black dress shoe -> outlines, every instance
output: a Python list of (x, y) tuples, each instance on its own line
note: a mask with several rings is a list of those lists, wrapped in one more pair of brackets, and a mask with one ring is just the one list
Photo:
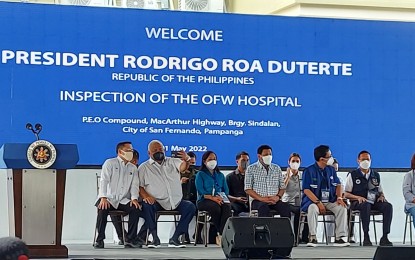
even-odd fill
[(363, 246), (372, 246), (373, 245), (371, 241), (368, 239), (364, 239), (363, 244)]
[(390, 240), (386, 237), (382, 237), (380, 240), (379, 245), (382, 246), (393, 246), (393, 243), (389, 241)]
[(123, 239), (119, 239), (118, 244), (119, 245), (124, 245), (124, 243)]
[(190, 237), (188, 233), (185, 233), (184, 238), (184, 242), (183, 240), (184, 244), (191, 244)]
[(130, 242), (126, 241), (124, 244), (124, 247), (127, 248), (142, 248), (142, 244), (137, 241)]
[(102, 241), (96, 241), (93, 246), (93, 247), (97, 249), (101, 249), (104, 248), (104, 242)]

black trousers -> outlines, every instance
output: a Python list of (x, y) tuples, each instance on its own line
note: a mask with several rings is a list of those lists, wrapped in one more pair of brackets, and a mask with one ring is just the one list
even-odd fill
[(249, 207), (247, 203), (235, 202), (231, 202), (231, 208), (233, 211), (233, 216), (235, 216), (237, 217), (240, 213), (245, 212), (249, 212)]
[[(119, 240), (122, 241), (124, 240), (123, 236), (122, 225), (121, 220), (122, 220), (121, 216), (110, 216), (110, 217), (115, 229)], [(124, 232), (127, 234), (127, 231)]]
[[(125, 212), (129, 215), (128, 227), (127, 238), (128, 241), (133, 241), (137, 234), (138, 223), (140, 214), (140, 210), (132, 206), (128, 203), (127, 205), (119, 204), (118, 208), (116, 209), (111, 205), (109, 209), (98, 209), (96, 229), (97, 229), (98, 235), (96, 241), (101, 241), (105, 239), (105, 230), (107, 223), (107, 218), (110, 210), (116, 210), (121, 210)], [(99, 201), (95, 204), (98, 205)], [(122, 233), (122, 228), (121, 231)]]
[(390, 233), (390, 229), (392, 218), (393, 213), (393, 209), (392, 205), (388, 202), (375, 202), (373, 205), (367, 202), (364, 202), (359, 204), (358, 201), (353, 201), (351, 204), (351, 209), (354, 210), (359, 210), (360, 212), (360, 217), (362, 221), (362, 227), (365, 234), (367, 235), (369, 231), (370, 213), (371, 209), (376, 210), (382, 213), (383, 215), (383, 235), (386, 235)]
[(289, 218), (291, 217), (291, 213), (290, 206), (289, 204), (281, 201), (280, 200), (275, 204), (270, 205), (264, 202), (262, 202), (257, 200), (253, 200), (251, 205), (251, 209), (254, 210), (258, 210), (258, 217), (268, 217), (270, 213), (270, 210), (274, 210), (278, 212), (281, 217), (285, 217)]
[(223, 229), (228, 218), (231, 217), (231, 207), (229, 203), (225, 203), (221, 205), (213, 201), (208, 199), (204, 199), (204, 200), (198, 202), (197, 205), (198, 210), (203, 211), (208, 211), (211, 217), (211, 221), (215, 226), (219, 234), (222, 234)]

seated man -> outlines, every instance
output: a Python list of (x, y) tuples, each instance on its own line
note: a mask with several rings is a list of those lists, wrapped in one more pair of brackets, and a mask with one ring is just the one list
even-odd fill
[(380, 246), (393, 246), (392, 242), (389, 241), (388, 236), (390, 232), (393, 210), (392, 205), (386, 201), (380, 181), (380, 177), (379, 173), (370, 168), (371, 164), (371, 154), (367, 151), (361, 151), (358, 155), (357, 161), (359, 165), (358, 169), (352, 171), (347, 175), (345, 190), (345, 197), (351, 200), (350, 210), (360, 210), (360, 217), (362, 221), (362, 226), (364, 233), (364, 237), (363, 246), (372, 246), (369, 235), (369, 226), (371, 209), (379, 211), (383, 214), (383, 235), (379, 242)]
[(245, 191), (253, 200), (251, 204), (251, 210), (258, 210), (258, 217), (268, 217), (271, 209), (276, 210), (280, 216), (290, 218), (291, 216), (290, 207), (288, 203), (282, 202), (281, 198), (285, 192), (285, 187), (281, 169), (278, 165), (272, 163), (272, 148), (267, 145), (261, 145), (257, 150), (258, 161), (247, 168), (245, 176)]
[(139, 193), (139, 181), (137, 173), (137, 167), (130, 162), (133, 158), (133, 150), (131, 142), (122, 142), (117, 145), (116, 149), (118, 156), (115, 158), (107, 159), (102, 166), (101, 176), (99, 186), (99, 192), (96, 204), (98, 208), (97, 224), (96, 228), (98, 233), (94, 246), (96, 248), (104, 248), (105, 230), (107, 222), (107, 217), (110, 210), (122, 210), (129, 214), (127, 241), (124, 242), (125, 247), (141, 247), (141, 244), (135, 241), (140, 213), (140, 205), (138, 201)]
[[(122, 221), (121, 216), (115, 216), (111, 215), (111, 220), (113, 224), (117, 234), (119, 240), (118, 244), (120, 245), (124, 245), (124, 241), (122, 227)], [(137, 150), (133, 149), (133, 158), (130, 162), (138, 167), (139, 154)], [(127, 233), (126, 231), (123, 232)], [(141, 242), (142, 244), (142, 241)]]
[(180, 172), (184, 171), (188, 166), (190, 158), (183, 150), (179, 152), (179, 158), (166, 157), (163, 144), (157, 140), (152, 140), (148, 146), (148, 154), (150, 158), (139, 166), (140, 191), (140, 195), (143, 199), (143, 213), (145, 220), (145, 224), (153, 238), (153, 243), (148, 247), (153, 248), (160, 248), (160, 241), (157, 234), (157, 225), (155, 217), (156, 210), (175, 210), (179, 211), (181, 216), (175, 231), (169, 242), (169, 247), (186, 247), (179, 242), (179, 236), (186, 233), (190, 222), (195, 214), (196, 208), (194, 204), (190, 201), (182, 200), (183, 197), (180, 178)]
[(233, 171), (226, 176), (226, 180), (229, 190), (229, 198), (231, 202), (231, 207), (233, 211), (233, 216), (237, 216), (243, 212), (249, 213), (249, 207), (248, 202), (247, 195), (244, 188), (245, 177), (245, 173), (246, 169), (249, 164), (249, 155), (246, 151), (242, 151), (236, 155), (237, 169)]
[(307, 246), (312, 247), (318, 246), (316, 236), (317, 231), (318, 215), (321, 214), (325, 214), (327, 210), (331, 211), (335, 216), (336, 227), (335, 236), (335, 241), (334, 246), (349, 246), (349, 244), (344, 237), (347, 237), (347, 209), (342, 197), (342, 188), (339, 179), (335, 170), (331, 165), (333, 164), (333, 158), (329, 146), (321, 145), (314, 149), (314, 157), (316, 162), (304, 170), (302, 183), (304, 195), (302, 198), (301, 207), (301, 211), (307, 212), (307, 216), (310, 236)]

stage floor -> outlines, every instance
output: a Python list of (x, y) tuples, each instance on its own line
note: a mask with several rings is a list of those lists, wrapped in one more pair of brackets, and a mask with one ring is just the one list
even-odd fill
[[(106, 244), (104, 249), (95, 249), (89, 244), (78, 244), (74, 245), (66, 245), (69, 250), (69, 259), (142, 259), (225, 259), (222, 249), (214, 245), (210, 245), (206, 248), (202, 245), (193, 246), (188, 244), (187, 248), (169, 248), (164, 244), (162, 248), (156, 249), (150, 249), (146, 248), (138, 249), (125, 248), (112, 244)], [(367, 247), (361, 247), (354, 243), (351, 247), (340, 248), (329, 245), (322, 244), (315, 248), (309, 248), (304, 245), (293, 248), (291, 259), (373, 259), (377, 246)], [(397, 246), (402, 246), (402, 244), (394, 244)]]

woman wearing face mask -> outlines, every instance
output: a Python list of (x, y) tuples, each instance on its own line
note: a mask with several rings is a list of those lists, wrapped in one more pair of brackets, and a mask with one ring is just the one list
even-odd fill
[(196, 176), (196, 187), (198, 195), (197, 206), (198, 210), (210, 212), (211, 220), (217, 230), (216, 244), (221, 245), (221, 235), (225, 224), (227, 220), (231, 215), (231, 208), (228, 197), (229, 191), (224, 174), (220, 172), (217, 166), (217, 158), (215, 153), (211, 151), (206, 151), (202, 157), (202, 164), (200, 170)]
[(405, 210), (411, 214), (413, 218), (413, 224), (415, 228), (415, 154), (414, 154), (411, 159), (411, 170), (405, 174), (402, 187), (403, 191), (403, 195), (405, 199)]
[[(289, 157), (288, 162), (289, 166), (284, 176), (284, 181), (286, 188), (285, 192), (282, 198), (283, 202), (289, 203), (290, 209), (294, 216), (294, 233), (296, 241), (297, 241), (298, 228), (299, 224), (300, 211), (301, 195), (301, 186), (302, 174), (299, 170), (301, 159), (300, 155), (296, 153), (292, 153)], [(308, 227), (305, 223), (300, 242), (308, 242)]]

